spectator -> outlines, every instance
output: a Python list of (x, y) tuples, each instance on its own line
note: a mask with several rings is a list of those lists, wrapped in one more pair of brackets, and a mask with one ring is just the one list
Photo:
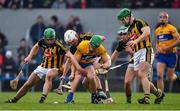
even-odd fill
[(106, 8), (119, 8), (120, 6), (120, 0), (108, 0), (104, 2), (106, 2), (106, 6), (105, 4)]
[(79, 0), (66, 0), (67, 2), (67, 8), (79, 8), (79, 4), (78, 6)]
[(30, 30), (30, 37), (33, 43), (33, 45), (38, 42), (39, 39), (42, 38), (43, 34), (44, 29), (45, 31), (46, 26), (45, 26), (43, 17), (40, 15), (39, 15), (36, 20), (36, 23), (33, 25), (32, 26)]
[(5, 0), (0, 0), (0, 9), (3, 8), (4, 8), (5, 2)]
[(88, 6), (87, 0), (80, 0), (80, 8), (82, 9), (86, 9)]
[(66, 1), (64, 0), (55, 0), (52, 5), (51, 8), (61, 8), (65, 9), (66, 7)]
[(60, 21), (59, 23), (58, 17), (55, 15), (53, 15), (50, 19), (50, 23), (49, 27), (55, 29), (56, 33), (56, 35), (57, 39), (58, 39), (62, 42), (64, 42), (64, 38), (63, 40), (64, 34), (64, 30), (65, 32), (64, 27)]
[(24, 59), (27, 55), (30, 50), (30, 48), (27, 43), (25, 39), (26, 38), (22, 38), (20, 41), (20, 45), (18, 49), (17, 48), (18, 58), (18, 65), (20, 65), (24, 60)]
[(105, 6), (105, 0), (91, 0), (91, 8), (104, 8)]
[(124, 0), (120, 1), (120, 7), (124, 8), (123, 7), (131, 8), (132, 7), (132, 3), (131, 0)]
[(150, 8), (155, 8), (156, 6), (156, 0), (148, 0), (147, 5), (146, 6)]
[(7, 52), (6, 50), (5, 59), (3, 63), (2, 70), (2, 74), (3, 74), (5, 78), (15, 77), (17, 72), (17, 67), (12, 55), (12, 51), (8, 50)]
[(11, 0), (8, 5), (9, 8), (16, 9), (20, 9), (21, 8), (23, 3), (22, 0)]
[(71, 15), (69, 18), (68, 25), (67, 23), (66, 30), (71, 29), (73, 29), (75, 18), (75, 16)]
[(160, 8), (170, 8), (171, 6), (171, 0), (161, 0), (157, 2), (157, 7)]
[(74, 30), (78, 33), (83, 33), (83, 26), (81, 25), (79, 17), (77, 17), (74, 19), (74, 23), (73, 30)]
[[(43, 8), (50, 8), (51, 7), (54, 0), (43, 0), (42, 4)], [(37, 1), (39, 0), (35, 0)]]
[(36, 8), (35, 4), (33, 4), (37, 1), (31, 0), (24, 0), (23, 7), (24, 8), (33, 9), (31, 8)]
[(78, 33), (82, 33), (83, 32), (83, 28), (80, 22), (80, 19), (79, 18), (74, 16), (70, 16), (69, 19), (69, 21), (66, 27), (66, 31), (67, 30), (69, 29), (74, 30)]
[(171, 5), (173, 5), (170, 7), (175, 8), (180, 8), (180, 0), (174, 0)]
[(8, 43), (8, 41), (5, 35), (1, 32), (0, 33), (0, 74), (2, 70), (2, 66), (4, 61), (5, 50), (5, 47)]
[(8, 43), (7, 37), (1, 32), (0, 33), (0, 49), (4, 49), (5, 47)]
[(143, 1), (141, 0), (136, 0), (133, 5), (134, 8), (140, 8), (144, 7)]

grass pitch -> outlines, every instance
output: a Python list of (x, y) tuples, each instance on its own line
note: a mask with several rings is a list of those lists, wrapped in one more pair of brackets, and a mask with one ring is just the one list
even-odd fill
[[(2, 92), (4, 93), (0, 93), (0, 110), (180, 110), (180, 94), (176, 93), (167, 93), (166, 95), (163, 103), (158, 105), (153, 103), (155, 98), (154, 95), (151, 95), (151, 104), (149, 105), (142, 105), (137, 103), (137, 99), (142, 97), (144, 95), (141, 93), (133, 93), (132, 104), (126, 104), (125, 99), (126, 101), (125, 94), (123, 93), (111, 93), (111, 95), (113, 98), (115, 103), (111, 104), (91, 104), (90, 101), (90, 94), (86, 92), (79, 93), (75, 93), (75, 98), (74, 96), (75, 104), (64, 104), (64, 101), (67, 95), (67, 93), (66, 93), (63, 95), (58, 95), (55, 93), (51, 93), (49, 94), (45, 104), (39, 104), (38, 101), (40, 99), (41, 93), (39, 92), (29, 93), (25, 96), (17, 103), (14, 104), (4, 103), (7, 99), (13, 97), (15, 94), (15, 92)], [(57, 103), (59, 104), (54, 104), (55, 101), (59, 102)]]

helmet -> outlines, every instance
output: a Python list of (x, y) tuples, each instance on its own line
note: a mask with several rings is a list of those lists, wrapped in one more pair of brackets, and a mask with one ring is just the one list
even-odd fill
[(56, 36), (55, 31), (53, 28), (46, 28), (44, 32), (44, 38), (47, 39), (55, 39), (55, 34)]
[(67, 43), (75, 39), (77, 39), (76, 35), (78, 34), (73, 30), (67, 30), (64, 34), (64, 41)]
[(120, 10), (117, 16), (118, 21), (119, 20), (123, 20), (122, 19), (128, 16), (131, 16), (131, 10), (126, 8), (122, 8), (124, 9)]
[(93, 35), (91, 39), (90, 40), (90, 44), (92, 48), (98, 48), (102, 43), (103, 42), (101, 38), (100, 39), (100, 35)]
[(123, 33), (127, 33), (128, 31), (129, 26), (124, 26), (124, 25), (120, 27), (117, 33), (119, 34)]

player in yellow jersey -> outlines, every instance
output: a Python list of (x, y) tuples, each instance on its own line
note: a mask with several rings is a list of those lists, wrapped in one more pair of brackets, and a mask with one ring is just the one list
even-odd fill
[[(101, 44), (102, 44), (102, 40), (100, 36), (98, 35), (93, 35), (89, 42), (89, 40), (85, 40), (81, 42), (80, 43), (77, 47), (77, 49), (74, 55), (77, 59), (82, 67), (87, 71), (87, 75), (84, 75), (85, 77), (84, 81), (85, 80), (87, 79), (88, 83), (88, 87), (90, 92), (92, 95), (92, 103), (97, 103), (96, 99), (97, 95), (96, 91), (97, 89), (96, 81), (95, 68), (93, 67), (94, 59), (94, 58), (99, 57), (101, 57), (104, 63), (104, 64), (99, 66), (102, 68), (108, 68), (111, 64), (110, 58), (109, 57), (105, 49)], [(74, 91), (75, 90), (73, 85), (76, 85), (73, 81), (72, 86), (73, 89), (71, 90), (70, 91), (67, 97), (66, 102), (69, 103), (72, 101), (73, 101)], [(80, 74), (75, 70), (74, 69), (75, 77), (80, 76)]]
[[(77, 46), (84, 40), (90, 40), (94, 34), (93, 34), (89, 32), (78, 34), (73, 30), (67, 30), (64, 35), (64, 39), (67, 44), (70, 45), (70, 49), (71, 53), (75, 53), (77, 49)], [(71, 82), (69, 85), (69, 87), (71, 83), (71, 88), (70, 92), (72, 93), (75, 92), (77, 86), (81, 78), (81, 75), (75, 75), (74, 72), (75, 72), (73, 68), (72, 66), (71, 71), (72, 69), (71, 74), (69, 77), (69, 78)], [(106, 99), (107, 97), (103, 91), (102, 88), (100, 80), (98, 77), (99, 76), (95, 76), (97, 83), (96, 81), (97, 85), (97, 89), (98, 97), (101, 98)], [(69, 68), (69, 64), (67, 64), (68, 60), (67, 60), (64, 66), (64, 74), (66, 74), (67, 73)], [(87, 79), (85, 80), (83, 80), (82, 83), (85, 88), (89, 89), (88, 87), (88, 83)], [(61, 91), (61, 87), (60, 87), (55, 90), (57, 92)], [(98, 36), (101, 37), (102, 41), (106, 38), (103, 36)], [(64, 79), (65, 77), (65, 75), (62, 75), (61, 78)], [(97, 66), (94, 62), (93, 66), (95, 67)], [(67, 103), (71, 102), (67, 100), (66, 100)], [(96, 61), (98, 62), (97, 59)]]
[(168, 22), (169, 17), (167, 12), (160, 12), (159, 17), (159, 24), (155, 30), (156, 44), (157, 62), (157, 73), (158, 77), (157, 84), (158, 88), (160, 88), (163, 92), (164, 90), (164, 86), (163, 77), (166, 67), (167, 69), (167, 74), (170, 84), (170, 90), (172, 89), (173, 81), (177, 77), (175, 73), (175, 68), (177, 60), (176, 49), (176, 47), (179, 43), (180, 45), (180, 36), (175, 27), (169, 23)]
[[(141, 104), (150, 104), (150, 91), (156, 93), (157, 91), (157, 99), (156, 97), (155, 103), (157, 103), (156, 101), (158, 100), (162, 100), (161, 98), (165, 97), (164, 96), (164, 94), (160, 93), (159, 95), (158, 90), (157, 90), (149, 79), (152, 77), (152, 72), (151, 70), (154, 57), (153, 49), (152, 49), (150, 37), (150, 28), (146, 22), (144, 20), (140, 19), (135, 19), (132, 14), (130, 9), (125, 8), (121, 10), (120, 11), (117, 17), (120, 22), (124, 25), (129, 27), (128, 31), (130, 39), (127, 43), (128, 46), (132, 47), (132, 48), (134, 52), (133, 56), (134, 64), (134, 71), (137, 71), (139, 80), (140, 80), (143, 88), (144, 93), (144, 97), (142, 99), (138, 99), (138, 103)], [(162, 101), (157, 102), (159, 103)]]
[(70, 51), (65, 48), (60, 42), (55, 39), (55, 33), (54, 29), (50, 28), (46, 28), (44, 32), (44, 38), (34, 45), (29, 54), (24, 60), (25, 63), (29, 63), (31, 61), (32, 57), (36, 55), (39, 49), (42, 48), (44, 53), (43, 60), (41, 64), (34, 70), (25, 83), (19, 90), (14, 98), (8, 100), (7, 103), (15, 103), (24, 96), (31, 87), (35, 85), (45, 76), (45, 84), (44, 84), (42, 96), (39, 102), (39, 103), (43, 103), (47, 96), (49, 91), (51, 90), (52, 84), (52, 79), (57, 76), (59, 72), (63, 72), (62, 71), (63, 60), (65, 56), (71, 59), (72, 63), (74, 64), (78, 71), (82, 72), (80, 73), (85, 73), (87, 72), (83, 69), (81, 67), (76, 60)]

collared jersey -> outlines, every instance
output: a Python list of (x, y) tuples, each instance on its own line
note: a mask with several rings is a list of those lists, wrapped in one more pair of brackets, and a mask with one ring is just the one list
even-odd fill
[[(164, 26), (161, 26), (157, 27), (155, 31), (155, 35), (157, 39), (157, 43), (158, 47), (165, 46), (167, 46), (175, 42), (176, 40), (177, 39), (173, 37), (178, 35), (178, 33), (176, 29), (173, 25), (169, 24), (168, 24)], [(166, 52), (161, 52), (164, 53), (172, 53), (176, 52), (176, 47), (172, 48), (170, 51)]]
[(92, 51), (90, 51), (89, 42), (91, 41), (85, 40), (81, 42), (77, 47), (77, 49), (74, 55), (80, 57), (81, 59), (80, 58), (80, 63), (86, 63), (84, 64), (90, 63), (94, 61), (93, 59), (96, 57), (101, 57), (103, 58), (108, 55), (105, 48), (104, 49), (103, 45), (101, 45), (96, 49), (95, 49)]
[(86, 40), (90, 40), (92, 38), (93, 34), (88, 32), (80, 34), (78, 40), (78, 44), (76, 46), (72, 46), (70, 47), (70, 51), (73, 55), (76, 51), (77, 49), (77, 47), (81, 41)]
[[(140, 37), (140, 36), (142, 33), (141, 29), (146, 26), (149, 26), (144, 20), (140, 19), (134, 19), (133, 23), (131, 24), (128, 30), (128, 31), (130, 34), (130, 39), (134, 41), (139, 37)], [(151, 47), (151, 42), (150, 37), (147, 37), (146, 39), (140, 42), (132, 47), (134, 51), (135, 52), (136, 52), (141, 49), (144, 48)]]
[(63, 68), (62, 68), (64, 57), (66, 53), (69, 50), (65, 47), (64, 47), (62, 43), (56, 40), (54, 43), (55, 44), (49, 45), (47, 44), (44, 39), (40, 39), (42, 40), (38, 41), (39, 48), (40, 46), (43, 50), (43, 60), (40, 66), (46, 68), (58, 68), (61, 72)]

